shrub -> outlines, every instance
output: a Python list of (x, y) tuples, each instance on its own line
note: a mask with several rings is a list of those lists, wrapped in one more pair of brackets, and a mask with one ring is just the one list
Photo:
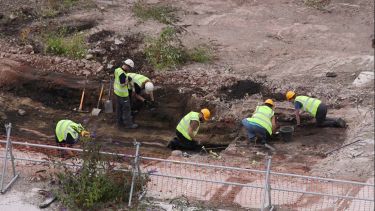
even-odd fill
[[(59, 181), (59, 188), (55, 191), (63, 205), (68, 207), (73, 210), (92, 210), (104, 208), (110, 203), (114, 203), (121, 206), (121, 203), (127, 201), (129, 196), (131, 181), (131, 172), (115, 171), (113, 165), (108, 159), (99, 153), (100, 147), (91, 143), (86, 143), (84, 146), (84, 151), (82, 155), (83, 164), (81, 168), (77, 171), (65, 168), (65, 170), (57, 174)], [(138, 179), (136, 183), (135, 190), (141, 190), (141, 183)]]
[(143, 20), (153, 19), (165, 24), (170, 24), (177, 21), (177, 19), (174, 13), (176, 9), (170, 6), (162, 5), (153, 5), (147, 4), (142, 1), (139, 1), (134, 4), (133, 8), (133, 12), (135, 15)]
[(199, 46), (189, 51), (189, 59), (192, 61), (200, 63), (205, 63), (210, 61), (213, 59), (212, 50), (209, 48), (205, 46)]
[(171, 27), (167, 27), (162, 30), (160, 36), (156, 38), (150, 39), (146, 42), (145, 53), (148, 62), (158, 69), (163, 69), (171, 67), (175, 67), (186, 62), (188, 57), (187, 53), (178, 37), (175, 29)]
[(46, 37), (45, 40), (45, 51), (46, 53), (50, 53), (56, 55), (61, 55), (76, 59), (83, 58), (86, 53), (87, 49), (84, 38), (82, 34), (75, 34), (71, 36), (67, 37), (64, 37), (65, 33), (60, 31), (60, 32), (49, 33)]

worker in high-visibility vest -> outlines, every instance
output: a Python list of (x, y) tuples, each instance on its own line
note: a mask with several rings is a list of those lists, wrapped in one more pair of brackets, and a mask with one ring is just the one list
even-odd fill
[(296, 121), (298, 127), (299, 126), (301, 125), (300, 115), (304, 112), (306, 112), (316, 119), (316, 123), (318, 127), (339, 127), (344, 128), (346, 127), (346, 123), (344, 119), (338, 118), (336, 119), (327, 117), (327, 106), (318, 99), (305, 96), (297, 96), (295, 92), (289, 90), (286, 94), (286, 99), (294, 104)]
[(268, 148), (273, 149), (273, 147), (267, 144), (267, 140), (271, 137), (272, 133), (276, 131), (276, 122), (274, 114), (274, 107), (275, 105), (272, 99), (268, 99), (263, 103), (265, 104), (257, 107), (253, 114), (250, 118), (246, 118), (242, 120), (242, 125), (247, 129), (248, 137), (250, 142), (257, 142), (263, 145)]
[(114, 76), (114, 92), (116, 96), (117, 105), (116, 108), (117, 121), (117, 125), (120, 129), (124, 127), (133, 129), (138, 127), (138, 125), (133, 122), (133, 119), (131, 113), (131, 108), (128, 88), (129, 84), (129, 82), (127, 76), (127, 72), (129, 72), (133, 67), (134, 69), (134, 63), (131, 59), (127, 59), (122, 66), (115, 69)]
[[(129, 89), (129, 93), (133, 101), (132, 106), (134, 106), (135, 102), (134, 103), (135, 99), (136, 99), (142, 102), (146, 106), (151, 108), (155, 107), (153, 90), (154, 92), (154, 85), (152, 81), (147, 77), (143, 75), (135, 73), (127, 73), (128, 78), (130, 83)], [(150, 99), (146, 99), (144, 96), (148, 97)]]
[(206, 108), (200, 110), (200, 112), (196, 112), (192, 111), (190, 112), (182, 118), (176, 128), (176, 133), (177, 137), (176, 137), (171, 141), (169, 142), (167, 147), (172, 149), (173, 150), (177, 149), (188, 150), (192, 150), (199, 149), (202, 147), (197, 141), (193, 140), (199, 130), (200, 124), (206, 121), (208, 121), (211, 115), (210, 111)]
[(55, 130), (55, 139), (57, 144), (60, 145), (66, 145), (64, 144), (72, 145), (78, 142), (81, 136), (82, 137), (87, 137), (91, 134), (87, 131), (86, 131), (82, 125), (74, 122), (70, 120), (59, 120), (57, 124)]

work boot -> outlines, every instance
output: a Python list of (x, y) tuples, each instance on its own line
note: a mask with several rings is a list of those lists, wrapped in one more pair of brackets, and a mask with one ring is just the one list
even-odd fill
[(346, 124), (345, 120), (341, 119), (343, 118), (338, 118), (336, 122), (337, 122), (337, 125), (341, 128), (346, 128)]
[(125, 126), (125, 128), (130, 129), (134, 129), (138, 128), (138, 124), (132, 123), (134, 124), (132, 124)]

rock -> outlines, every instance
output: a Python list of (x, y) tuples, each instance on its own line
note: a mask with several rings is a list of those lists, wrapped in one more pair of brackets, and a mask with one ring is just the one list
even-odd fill
[(86, 70), (82, 70), (84, 71), (81, 71), (81, 74), (86, 76), (90, 75), (90, 71)]
[(77, 66), (79, 67), (77, 68), (84, 68), (85, 67), (85, 63), (81, 62), (79, 62)]
[(172, 156), (181, 157), (183, 153), (181, 153), (183, 152), (179, 150), (175, 150), (171, 152), (171, 154)]
[(374, 72), (366, 71), (364, 71), (360, 73), (357, 78), (353, 81), (353, 85), (357, 86), (358, 87), (368, 84), (373, 83), (374, 79)]
[(107, 69), (111, 69), (115, 66), (112, 64), (107, 64), (107, 68), (106, 66)]
[(34, 50), (33, 51), (33, 46), (31, 45), (26, 45), (25, 48), (25, 53), (29, 54), (33, 52)]
[(91, 54), (87, 54), (85, 57), (86, 60), (90, 60), (94, 58), (95, 57)]
[(98, 73), (104, 70), (104, 66), (100, 66), (100, 67), (96, 69), (96, 73)]
[(24, 116), (26, 113), (26, 111), (22, 109), (18, 109), (18, 113), (20, 116)]
[(16, 15), (12, 13), (13, 14), (10, 14), (9, 18), (11, 21), (17, 18), (17, 16)]
[(334, 72), (327, 72), (326, 75), (326, 77), (335, 77), (338, 75)]
[(116, 38), (115, 37), (114, 43), (115, 45), (119, 45), (123, 43), (122, 41)]
[(58, 57), (55, 57), (54, 60), (54, 62), (58, 64), (58, 63), (62, 62), (62, 59)]

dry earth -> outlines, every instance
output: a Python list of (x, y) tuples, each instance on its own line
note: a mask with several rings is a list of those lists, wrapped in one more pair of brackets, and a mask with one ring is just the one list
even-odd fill
[[(157, 35), (165, 25), (152, 21), (141, 21), (132, 14), (131, 7), (134, 1), (105, 0), (92, 0), (92, 4), (84, 9), (78, 7), (66, 14), (45, 20), (36, 18), (32, 15), (25, 21), (16, 21), (12, 28), (1, 24), (0, 53), (0, 121), (11, 121), (15, 124), (14, 135), (15, 140), (26, 140), (41, 143), (51, 142), (53, 138), (53, 128), (56, 121), (62, 118), (74, 118), (83, 122), (98, 133), (97, 141), (106, 145), (106, 149), (124, 152), (131, 152), (127, 148), (132, 145), (133, 138), (144, 142), (144, 155), (168, 158), (171, 152), (164, 147), (173, 135), (174, 125), (182, 115), (190, 109), (197, 109), (202, 105), (209, 106), (214, 112), (214, 120), (204, 127), (199, 139), (204, 143), (224, 143), (230, 146), (221, 153), (226, 165), (250, 168), (262, 168), (251, 161), (260, 161), (257, 148), (238, 147), (235, 138), (241, 133), (239, 120), (250, 115), (256, 105), (269, 96), (277, 100), (277, 113), (282, 117), (291, 117), (290, 106), (282, 97), (287, 90), (293, 89), (300, 93), (318, 97), (330, 105), (329, 115), (344, 117), (348, 124), (347, 130), (305, 128), (297, 133), (294, 141), (290, 143), (274, 142), (280, 150), (274, 154), (273, 170), (278, 171), (354, 180), (364, 182), (374, 176), (374, 88), (373, 79), (366, 83), (357, 85), (352, 83), (363, 71), (374, 72), (374, 50), (371, 45), (374, 34), (374, 2), (369, 0), (333, 0), (323, 11), (308, 7), (300, 0), (273, 0), (253, 1), (231, 0), (203, 1), (147, 1), (151, 3), (166, 3), (179, 8), (177, 25), (185, 28), (181, 41), (190, 48), (203, 43), (215, 48), (215, 60), (207, 64), (191, 63), (170, 71), (155, 71), (148, 67), (141, 52), (143, 47), (139, 37)], [(99, 79), (108, 79), (108, 69), (126, 57), (133, 58), (139, 71), (152, 76), (158, 86), (157, 96), (162, 106), (156, 113), (144, 111), (136, 119), (143, 127), (136, 131), (119, 131), (114, 128), (114, 115), (102, 115), (98, 118), (72, 112), (79, 102), (80, 92), (84, 83), (83, 75), (89, 75), (88, 90), (96, 94), (89, 94), (86, 107), (91, 109), (95, 104)], [(23, 45), (18, 41), (20, 29), (27, 27), (37, 29), (47, 22), (57, 25), (73, 25), (88, 34), (91, 49), (94, 54), (103, 49), (102, 45), (111, 46), (111, 51), (104, 53), (95, 60), (87, 59), (77, 60), (45, 55), (34, 46)], [(24, 0), (12, 1), (1, 1), (0, 13), (5, 17), (10, 17), (19, 6), (28, 2)], [(324, 156), (325, 152), (360, 139), (362, 141)], [(217, 162), (200, 156), (192, 156), (191, 161)], [(327, 72), (335, 72), (337, 77), (326, 77)], [(19, 109), (26, 110), (26, 116), (19, 116)]]

